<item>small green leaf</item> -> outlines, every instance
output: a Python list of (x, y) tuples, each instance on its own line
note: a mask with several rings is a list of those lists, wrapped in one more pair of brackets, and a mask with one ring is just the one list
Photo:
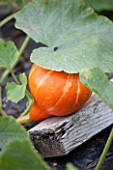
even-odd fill
[(7, 96), (8, 100), (13, 101), (11, 102), (18, 103), (23, 97), (24, 99), (26, 86), (27, 82), (27, 79), (24, 73), (19, 75), (21, 76), (19, 77), (20, 79), (21, 84), (19, 85), (13, 82), (9, 83), (8, 82), (6, 88), (7, 92)]
[(40, 170), (51, 170), (41, 157), (36, 151), (32, 145), (32, 144), (29, 138), (28, 134), (23, 127), (19, 124), (18, 124), (14, 118), (8, 116), (6, 117), (0, 117), (0, 152), (2, 149), (2, 153), (0, 155), (0, 170)]
[(7, 116), (5, 117), (0, 117), (0, 153), (2, 153), (6, 148), (9, 143), (14, 140), (20, 140), (18, 139), (25, 141), (29, 141), (29, 139), (28, 135), (25, 130), (20, 124), (16, 123), (15, 119), (13, 117), (9, 117)]
[(98, 68), (93, 68), (95, 69), (88, 70), (84, 70), (80, 72), (80, 75), (81, 81), (93, 91), (99, 95), (112, 109), (113, 111), (113, 82), (108, 81), (108, 79), (106, 75), (105, 75), (103, 71)]
[(94, 9), (98, 11), (105, 10), (113, 10), (113, 0), (85, 0), (87, 3), (91, 5)]
[(48, 46), (46, 48), (42, 47), (38, 49), (35, 49), (31, 55), (31, 61), (45, 68), (58, 71), (62, 71), (62, 70), (66, 72), (73, 73), (79, 72), (83, 69), (99, 67), (101, 69), (105, 72), (112, 72), (113, 70), (113, 23), (105, 17), (97, 15), (92, 8), (91, 8), (82, 1), (80, 0), (48, 0), (38, 0), (25, 6), (21, 11), (16, 14), (16, 27), (23, 30), (25, 32), (32, 38), (37, 42), (40, 42)]
[(69, 163), (65, 166), (67, 167), (66, 170), (78, 170), (78, 168), (76, 168), (73, 164)]
[(0, 68), (9, 69), (11, 69), (15, 64), (18, 60), (18, 51), (16, 47), (13, 42), (10, 41), (6, 43), (2, 40), (0, 38)]

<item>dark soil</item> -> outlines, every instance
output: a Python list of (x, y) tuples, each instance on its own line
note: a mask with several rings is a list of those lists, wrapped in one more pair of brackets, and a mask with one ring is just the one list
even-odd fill
[[(79, 147), (67, 155), (65, 156), (48, 159), (46, 159), (46, 162), (55, 170), (65, 170), (65, 167), (68, 162), (70, 162), (77, 166), (80, 170), (94, 170), (101, 153), (104, 147), (109, 134), (111, 130), (111, 127), (109, 127), (103, 131), (89, 140)], [(18, 104), (14, 104), (10, 102), (7, 102), (6, 95), (5, 86), (9, 81), (13, 81), (12, 77), (9, 75), (5, 82), (3, 84), (3, 108), (5, 112), (9, 115), (11, 115), (15, 117), (18, 117), (20, 113), (22, 113), (25, 108), (27, 100), (25, 98), (20, 102)], [(25, 72), (27, 76), (28, 76), (30, 68), (32, 64), (30, 61), (30, 54), (33, 49), (39, 47), (40, 45), (39, 43), (35, 43), (35, 42), (31, 40), (24, 53), (20, 59), (18, 64), (14, 70), (14, 71), (17, 76), (18, 77), (20, 73)], [(1, 36), (5, 41), (10, 40), (14, 41), (17, 47), (20, 48), (21, 45), (25, 37), (24, 33), (14, 28), (14, 21), (11, 21), (5, 26), (1, 29), (1, 33), (0, 34)], [(103, 170), (113, 170), (113, 143), (108, 153), (102, 169)], [(27, 125), (26, 127), (27, 129), (34, 125), (36, 123)], [(2, 75), (3, 71), (1, 69), (0, 71), (0, 75)], [(113, 74), (107, 74), (111, 77), (113, 77)], [(1, 16), (2, 19), (5, 16)]]

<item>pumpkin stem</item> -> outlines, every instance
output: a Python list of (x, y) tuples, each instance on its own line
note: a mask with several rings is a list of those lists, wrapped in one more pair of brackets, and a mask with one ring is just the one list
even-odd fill
[(26, 124), (31, 122), (30, 117), (29, 119), (29, 114), (26, 115), (22, 117), (17, 118), (16, 121), (21, 124)]

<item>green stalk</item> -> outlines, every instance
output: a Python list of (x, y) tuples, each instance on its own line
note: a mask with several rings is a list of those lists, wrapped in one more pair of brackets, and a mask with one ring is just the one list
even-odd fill
[[(29, 42), (30, 38), (31, 37), (27, 36), (24, 41), (24, 42), (21, 47), (18, 54), (18, 59), (16, 63), (14, 64), (12, 68), (6, 70), (3, 74), (0, 80), (0, 115), (6, 116), (6, 113), (3, 111), (2, 106), (2, 89), (1, 85), (7, 77), (12, 71), (12, 70), (16, 65), (18, 61), (26, 47)], [(34, 100), (30, 99), (29, 95), (30, 96), (32, 95), (27, 92), (26, 93), (26, 98), (27, 96), (28, 100), (30, 100), (29, 102), (30, 104), (28, 105), (28, 109), (25, 109), (28, 111), (29, 108), (30, 110), (31, 104), (33, 101)], [(18, 81), (18, 80), (15, 75), (15, 80)], [(10, 18), (11, 20), (11, 17)], [(8, 19), (7, 20), (8, 22)]]
[(12, 14), (7, 17), (0, 22), (0, 28), (6, 24), (8, 22), (14, 18), (15, 14), (16, 13)]
[(2, 106), (2, 87), (0, 85), (0, 110)]
[(113, 127), (112, 129), (109, 136), (103, 151), (101, 155), (98, 163), (95, 170), (100, 170), (101, 169), (106, 156), (111, 145), (113, 140)]
[(0, 86), (2, 84), (9, 74), (10, 72), (11, 71), (7, 69), (3, 74), (1, 78), (0, 79)]
[[(13, 71), (11, 71), (11, 74), (13, 78), (18, 85), (20, 85), (20, 83)], [(26, 98), (27, 96), (28, 100), (32, 98), (32, 97), (28, 90), (25, 90)]]
[[(16, 13), (15, 13), (13, 14), (12, 14), (7, 17), (0, 22), (0, 28), (6, 24), (8, 22), (13, 19)], [(9, 74), (10, 72), (11, 71), (7, 69), (4, 73), (0, 80), (0, 84), (2, 84), (2, 83), (6, 78)]]
[(21, 116), (20, 114), (19, 118), (24, 116), (29, 113), (29, 111), (33, 103), (33, 99), (29, 99), (28, 105), (27, 106), (23, 113), (21, 113)]
[(1, 107), (0, 111), (0, 115), (3, 116), (7, 116), (7, 115)]
[(13, 71), (14, 70), (11, 70), (11, 74), (13, 78), (18, 85), (20, 85), (20, 83), (16, 76), (15, 75)]
[[(31, 37), (27, 36), (24, 41), (24, 42), (21, 47), (19, 51), (18, 58), (18, 60), (24, 51), (30, 40), (30, 38)], [(13, 68), (14, 68), (17, 63), (16, 63)]]
[[(31, 106), (33, 102), (33, 99), (31, 95), (28, 90), (25, 90), (25, 94), (28, 100), (28, 104), (26, 108), (22, 114), (19, 116), (22, 117), (28, 113)], [(16, 76), (15, 75), (13, 71), (11, 71), (11, 74), (16, 83), (20, 85), (20, 83)]]
[(2, 106), (2, 87), (0, 85), (0, 115), (2, 116), (6, 116), (6, 113), (3, 111)]
[(14, 64), (12, 68), (6, 70), (2, 76), (0, 80), (0, 84), (4, 83), (3, 82), (7, 77), (11, 71), (16, 65), (18, 61), (26, 47), (29, 42), (30, 38), (31, 37), (27, 36), (24, 41), (19, 51), (18, 55), (18, 59), (16, 63)]

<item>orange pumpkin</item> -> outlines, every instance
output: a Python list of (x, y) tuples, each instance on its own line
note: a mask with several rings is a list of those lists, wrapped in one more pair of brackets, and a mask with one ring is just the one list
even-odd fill
[(79, 74), (69, 74), (62, 71), (63, 72), (58, 72), (44, 69), (35, 64), (34, 64), (31, 69), (28, 80), (30, 90), (32, 95), (34, 99), (34, 103), (31, 107), (29, 114), (30, 120), (35, 121), (40, 121), (49, 117), (53, 115), (58, 116), (65, 116), (73, 113), (80, 109), (90, 97), (91, 95), (91, 91), (86, 86), (81, 83), (79, 78)]

